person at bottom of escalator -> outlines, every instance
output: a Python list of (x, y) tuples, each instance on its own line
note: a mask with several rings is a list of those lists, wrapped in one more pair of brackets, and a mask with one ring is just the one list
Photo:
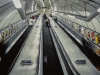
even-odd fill
[(48, 19), (47, 18), (46, 14), (44, 12), (43, 19), (44, 20)]
[(88, 54), (92, 53), (92, 51), (90, 47), (89, 41), (86, 35), (87, 34), (83, 34), (83, 38), (81, 40), (83, 44), (83, 48), (85, 53)]
[(49, 27), (49, 22), (50, 22), (48, 18), (46, 18), (45, 23), (46, 21), (46, 26)]

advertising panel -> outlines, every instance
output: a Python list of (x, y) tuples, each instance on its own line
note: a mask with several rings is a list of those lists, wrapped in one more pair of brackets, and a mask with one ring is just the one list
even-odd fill
[(93, 32), (95, 31), (91, 32), (91, 37), (93, 42), (95, 39), (95, 32)]

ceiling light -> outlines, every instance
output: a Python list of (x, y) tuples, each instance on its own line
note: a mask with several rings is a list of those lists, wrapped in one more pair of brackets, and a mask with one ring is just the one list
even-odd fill
[(20, 0), (13, 0), (13, 2), (16, 8), (21, 8), (22, 6)]

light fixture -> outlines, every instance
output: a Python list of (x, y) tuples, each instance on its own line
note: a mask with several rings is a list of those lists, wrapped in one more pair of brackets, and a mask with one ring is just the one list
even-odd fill
[(13, 2), (16, 8), (21, 8), (22, 6), (20, 0), (13, 0)]
[(75, 16), (69, 15), (66, 16), (70, 17), (75, 18)]
[(99, 7), (97, 11), (100, 12), (100, 8)]
[(33, 3), (32, 5), (32, 13), (33, 11)]

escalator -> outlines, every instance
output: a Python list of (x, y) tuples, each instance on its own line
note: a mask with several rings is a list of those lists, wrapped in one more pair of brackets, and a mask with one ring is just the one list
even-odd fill
[(57, 55), (56, 50), (54, 46), (53, 41), (49, 30), (49, 26), (48, 28), (43, 20), (43, 75), (64, 75), (61, 67), (60, 62)]
[[(71, 36), (58, 22), (58, 24), (66, 33), (73, 41), (77, 46), (85, 55), (91, 62), (100, 72), (100, 57), (96, 54), (94, 52), (90, 52), (86, 53), (82, 45), (77, 42), (76, 39)], [(66, 25), (59, 21), (63, 26), (67, 29), (67, 25)], [(87, 48), (87, 50), (88, 50), (88, 49)], [(91, 51), (92, 51), (92, 50), (91, 49)]]
[(24, 42), (27, 37), (33, 26), (31, 25), (32, 26), (28, 26), (28, 27), (24, 33), (22, 35), (11, 49), (8, 54), (4, 57), (5, 58), (1, 60), (3, 61), (0, 62), (0, 75), (6, 75), (10, 72), (11, 68), (11, 66), (13, 62), (21, 48)]

